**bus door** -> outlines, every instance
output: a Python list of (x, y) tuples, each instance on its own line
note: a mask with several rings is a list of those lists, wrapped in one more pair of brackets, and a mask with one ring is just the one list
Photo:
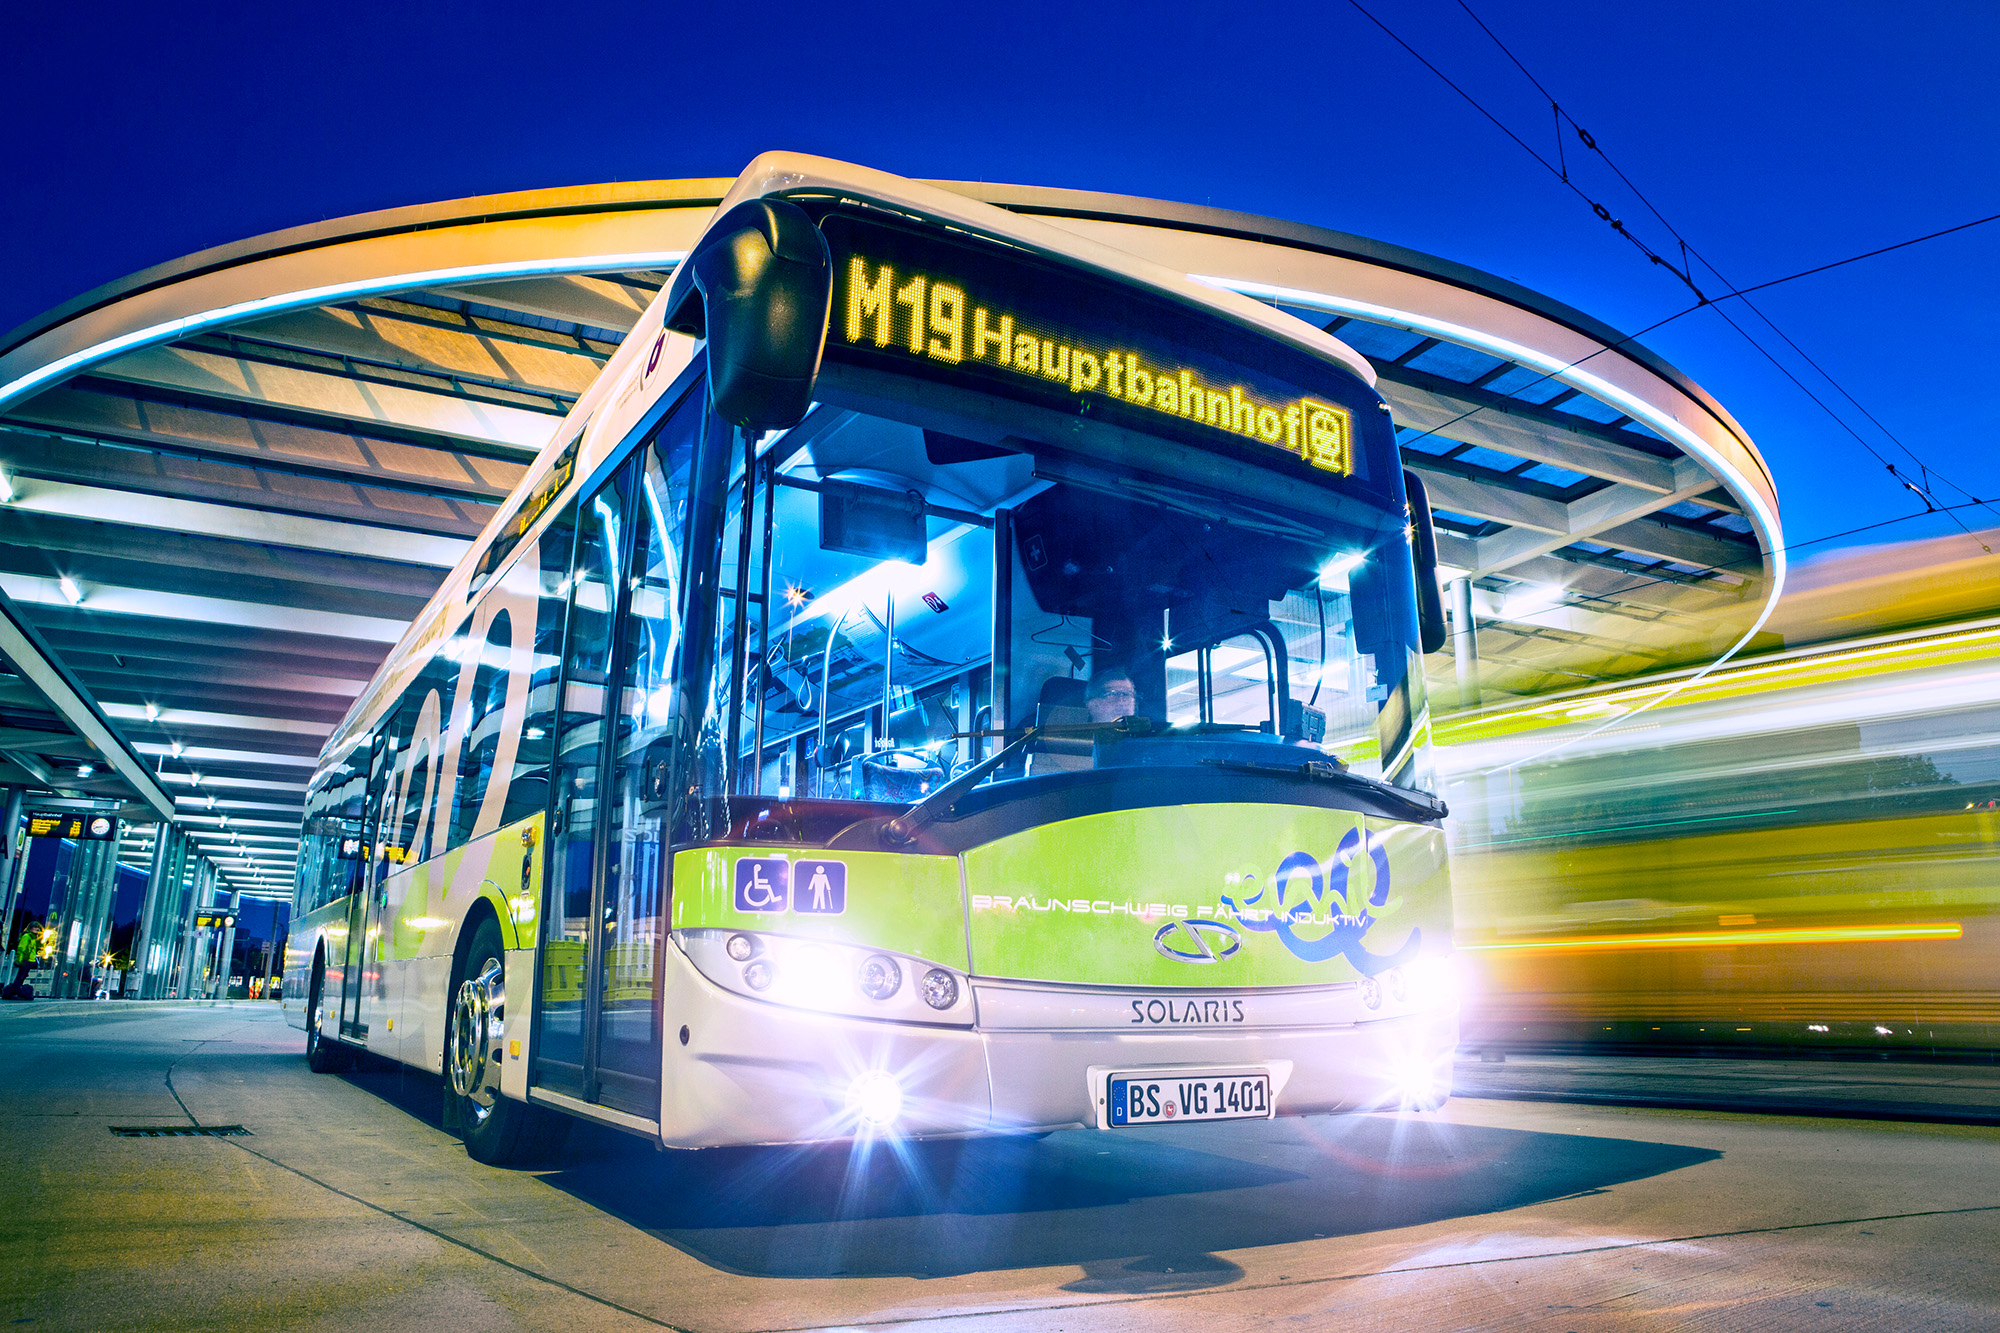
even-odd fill
[(606, 729), (616, 625), (628, 556), (632, 466), (627, 464), (579, 506), (551, 772), (538, 992), (535, 1014), (532, 1081), (537, 1086), (583, 1100), (595, 1100), (589, 1038), (597, 1005), (588, 979), (602, 967), (604, 919), (600, 881)]
[[(685, 457), (671, 451), (675, 425), (691, 413), (686, 406), (661, 433), (659, 449), (642, 453), (632, 479), (634, 502), (626, 595), (619, 623), (607, 739), (605, 794), (598, 833), (602, 855), (598, 910), (603, 925), (600, 948), (592, 960), (591, 1101), (646, 1118), (658, 1117), (662, 1056), (661, 951), (666, 945), (670, 791), (677, 766), (671, 753), (672, 719), (690, 706), (676, 697), (674, 673), (681, 644), (682, 498), (685, 493)], [(706, 396), (693, 400), (698, 411)]]
[(665, 424), (655, 446), (644, 450), (580, 505), (551, 785), (540, 981), (535, 1017), (533, 1082), (550, 1090), (648, 1119), (658, 1116), (662, 1039), (658, 964), (667, 933), (665, 758), (675, 709), (671, 686), (680, 633), (682, 552), (690, 416), (704, 405), (694, 394)]
[(388, 813), (386, 808), (391, 748), (387, 736), (378, 732), (365, 759), (367, 776), (359, 820), (354, 822), (360, 831), (359, 866), (348, 901), (342, 972), (340, 1034), (349, 1040), (366, 1040), (369, 1016), (363, 999), (379, 975), (379, 962), (375, 959), (374, 936), (379, 929), (387, 875), (392, 867), (385, 861)]

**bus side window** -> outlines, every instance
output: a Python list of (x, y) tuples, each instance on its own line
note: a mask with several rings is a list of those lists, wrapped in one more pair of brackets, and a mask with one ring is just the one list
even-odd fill
[(459, 745), (459, 772), (449, 845), (457, 846), (473, 838), (500, 746), (512, 635), (511, 616), (505, 608), (495, 612), (483, 640), (475, 651), (480, 653), (474, 669), (466, 732)]
[(556, 700), (576, 528), (577, 502), (573, 499), (547, 528), (539, 540), (538, 600), (532, 634), (522, 633), (522, 641), (532, 640), (532, 650), (514, 654), (510, 670), (531, 672), (525, 710), (500, 822), (503, 827), (548, 808), (548, 775), (554, 744)]

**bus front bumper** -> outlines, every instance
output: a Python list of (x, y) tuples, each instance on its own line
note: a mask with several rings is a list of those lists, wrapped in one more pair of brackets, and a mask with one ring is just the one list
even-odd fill
[(798, 1143), (880, 1136), (927, 1138), (1102, 1126), (1105, 1073), (1228, 1068), (1268, 1070), (1277, 1115), (1294, 1115), (1436, 1106), (1449, 1094), (1457, 1012), (1445, 1009), (1338, 1025), (1133, 1032), (1100, 1029), (1023, 1031), (892, 1023), (825, 1014), (758, 1001), (719, 988), (679, 958), (666, 997), (660, 1140), (668, 1147)]

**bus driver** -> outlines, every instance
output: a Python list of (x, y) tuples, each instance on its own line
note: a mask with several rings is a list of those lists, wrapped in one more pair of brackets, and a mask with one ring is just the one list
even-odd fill
[(1095, 673), (1085, 692), (1085, 705), (1091, 723), (1104, 723), (1135, 715), (1137, 711), (1136, 689), (1130, 674), (1122, 667), (1106, 666)]

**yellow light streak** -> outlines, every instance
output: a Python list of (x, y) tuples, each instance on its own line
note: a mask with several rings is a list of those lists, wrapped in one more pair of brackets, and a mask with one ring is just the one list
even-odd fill
[(1894, 925), (1773, 928), (1611, 936), (1586, 936), (1484, 944), (1461, 944), (1460, 949), (1475, 951), (1598, 950), (1722, 947), (1768, 944), (1802, 944), (1961, 939), (1963, 926), (1955, 921)]

